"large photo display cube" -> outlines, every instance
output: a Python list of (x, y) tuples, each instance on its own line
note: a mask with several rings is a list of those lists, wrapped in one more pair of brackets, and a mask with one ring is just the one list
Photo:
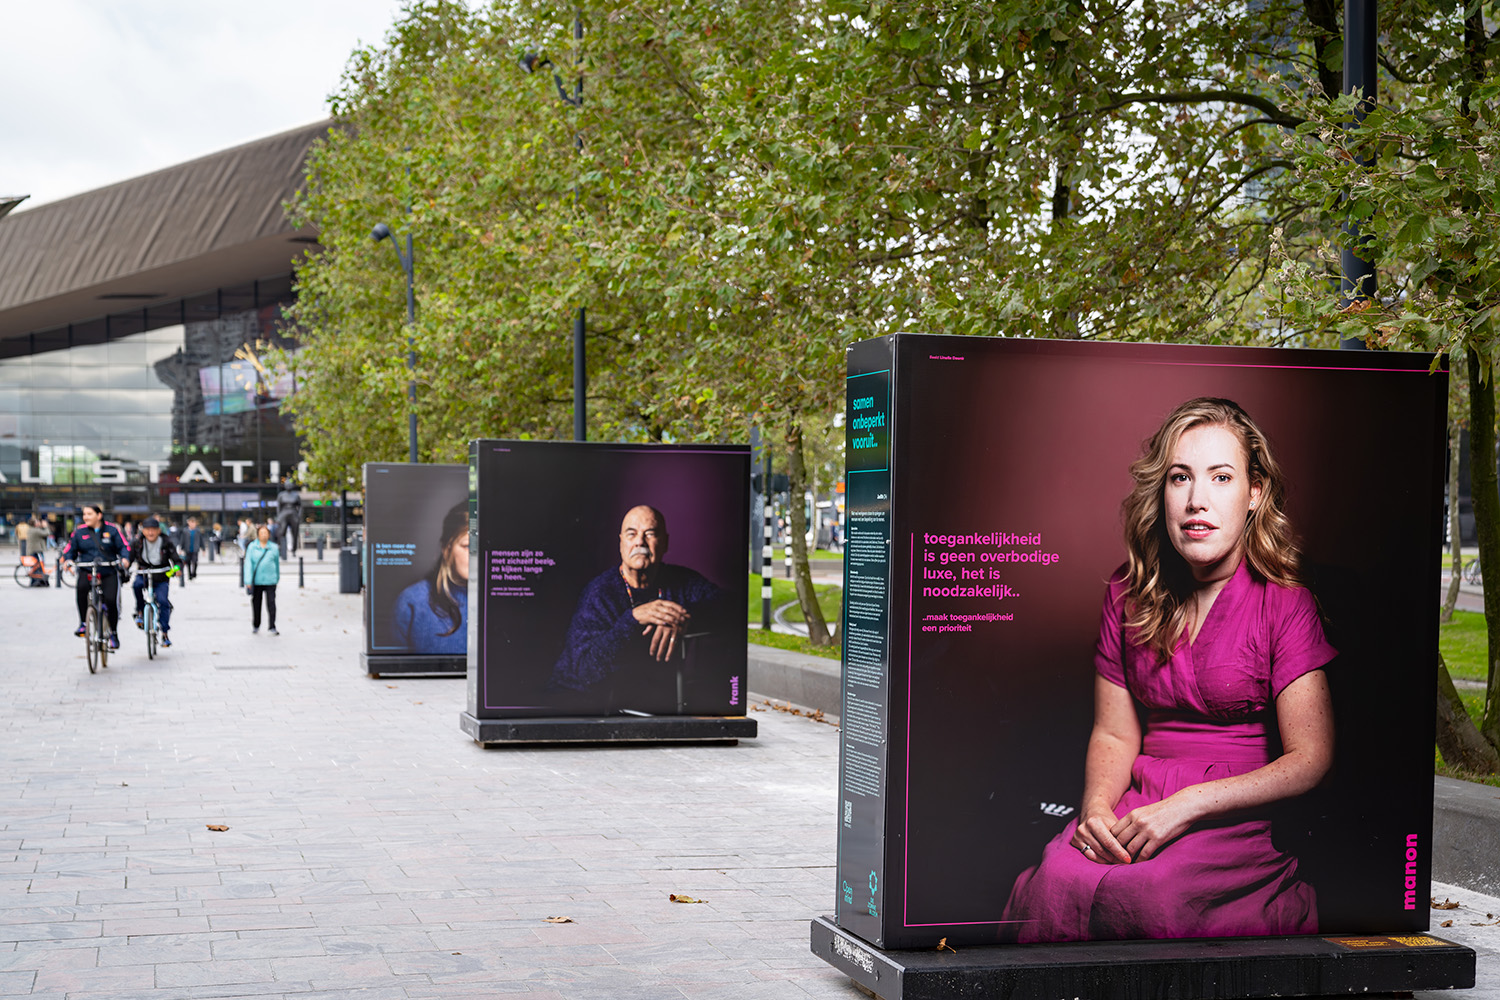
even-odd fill
[(371, 670), (413, 671), (428, 663), (430, 669), (464, 671), (468, 631), (468, 467), (451, 464), (367, 463), (364, 468), (365, 659)]
[(469, 474), (473, 508), (470, 549), (469, 714), (477, 719), (620, 716), (745, 715), (749, 449), (744, 446), (687, 446), (483, 440), (471, 442)]
[[(847, 436), (848, 514), (836, 924), (884, 949), (975, 943), (1394, 933), (1428, 928), (1438, 602), (1434, 584), (1441, 548), (1447, 375), (1430, 355), (898, 335), (853, 345), (848, 355)], [(1124, 852), (1109, 857), (1098, 823)]]

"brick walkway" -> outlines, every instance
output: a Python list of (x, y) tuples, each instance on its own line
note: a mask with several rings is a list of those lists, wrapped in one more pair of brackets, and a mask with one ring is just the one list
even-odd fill
[[(227, 567), (209, 567), (186, 589), (174, 588), (177, 645), (150, 662), (133, 627), (107, 672), (87, 674), (81, 641), (71, 637), (73, 592), (0, 587), (0, 995), (58, 998), (339, 998), (431, 1000), (513, 994), (573, 1000), (859, 998), (855, 988), (808, 952), (808, 919), (832, 907), (837, 730), (775, 712), (758, 713), (762, 737), (737, 747), (484, 751), (458, 732), (465, 687), (459, 679), (370, 680), (360, 672), (358, 597), (337, 594), (332, 564), (309, 564), (308, 588), (298, 591), (294, 567), (281, 585), (281, 637), (249, 634), (248, 604)], [(1500, 1000), (1492, 937), (1472, 997)], [(1466, 924), (1487, 906), (1500, 916), (1500, 899), (1454, 892), (1472, 908), (1434, 916)], [(672, 904), (671, 892), (701, 898), (702, 904)]]

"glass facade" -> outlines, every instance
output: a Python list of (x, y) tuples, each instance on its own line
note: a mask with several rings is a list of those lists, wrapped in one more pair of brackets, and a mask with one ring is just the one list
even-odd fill
[(293, 427), (281, 411), (281, 401), (296, 388), (290, 375), (267, 355), (296, 349), (283, 328), (282, 309), (291, 299), (290, 277), (108, 317), (98, 321), (0, 342), (0, 516), (70, 511), (91, 498), (118, 513), (239, 510), (274, 496), (277, 478), (294, 473), (300, 457)]

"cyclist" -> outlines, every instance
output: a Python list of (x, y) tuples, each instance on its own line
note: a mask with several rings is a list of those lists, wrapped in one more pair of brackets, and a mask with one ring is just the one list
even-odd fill
[[(65, 542), (60, 556), (67, 568), (78, 562), (98, 562), (108, 564), (99, 566), (101, 599), (105, 607), (110, 630), (109, 649), (119, 649), (118, 631), (118, 576), (115, 564), (127, 561), (132, 553), (118, 526), (104, 520), (101, 506), (89, 503), (82, 506), (83, 524), (75, 528)], [(77, 580), (76, 597), (80, 623), (74, 635), (82, 636), (86, 634), (85, 620), (92, 586), (87, 573), (80, 573)]]
[(172, 604), (170, 600), (170, 579), (164, 571), (175, 565), (181, 570), (184, 562), (170, 538), (163, 535), (159, 519), (149, 516), (141, 523), (141, 536), (126, 565), (133, 565), (144, 571), (136, 576), (132, 582), (135, 603), (134, 622), (138, 628), (144, 628), (144, 590), (148, 583), (152, 586), (158, 608), (162, 647), (171, 646), (169, 633)]

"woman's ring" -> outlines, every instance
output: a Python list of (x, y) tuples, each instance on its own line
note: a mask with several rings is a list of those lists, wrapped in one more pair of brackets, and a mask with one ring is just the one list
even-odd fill
[(1093, 850), (1091, 845), (1085, 844), (1080, 849), (1081, 852), (1086, 854)]

